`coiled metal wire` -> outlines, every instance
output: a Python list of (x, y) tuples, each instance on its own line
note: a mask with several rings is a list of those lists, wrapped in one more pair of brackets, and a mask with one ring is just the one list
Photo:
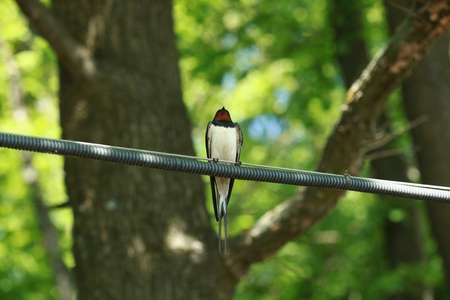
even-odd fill
[(181, 172), (246, 180), (294, 185), (351, 190), (360, 192), (394, 196), (437, 202), (450, 203), (450, 188), (393, 181), (355, 177), (346, 174), (342, 175), (296, 170), (279, 168), (270, 166), (262, 166), (244, 163), (240, 165), (220, 160), (221, 164), (201, 161), (207, 159), (183, 155), (126, 148), (96, 144), (30, 136), (0, 132), (0, 147), (59, 155), (78, 157), (123, 164)]

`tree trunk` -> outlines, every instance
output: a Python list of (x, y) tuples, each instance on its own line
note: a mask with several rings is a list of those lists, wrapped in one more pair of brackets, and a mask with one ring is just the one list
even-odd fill
[[(416, 265), (427, 262), (427, 258), (425, 250), (425, 238), (423, 230), (423, 222), (420, 216), (419, 204), (415, 201), (407, 200), (395, 197), (384, 196), (383, 199), (389, 201), (389, 211), (401, 211), (404, 215), (399, 219), (393, 219), (386, 217), (384, 226), (385, 236), (386, 253), (389, 266), (393, 271), (406, 265)], [(384, 157), (371, 161), (371, 169), (376, 178), (408, 182), (407, 171), (407, 166), (400, 155)], [(388, 299), (395, 300), (424, 299), (432, 299), (432, 293), (423, 280), (412, 277), (405, 276), (403, 279), (404, 284), (403, 289), (390, 295)], [(395, 143), (389, 143), (377, 151), (391, 149), (395, 149)], [(382, 124), (383, 120), (379, 123)]]
[[(363, 34), (362, 18), (364, 11), (364, 5), (357, 1), (347, 1), (342, 3), (338, 1), (331, 1), (328, 19), (335, 32), (335, 42), (337, 46), (336, 56), (347, 90), (369, 61)], [(386, 218), (385, 223), (386, 253), (390, 268), (395, 269), (405, 263), (419, 263), (425, 260), (425, 255), (423, 245), (424, 238), (421, 229), (417, 203), (389, 196), (390, 203), (393, 209), (401, 209), (407, 214), (404, 220), (394, 222)], [(376, 178), (381, 178), (391, 180), (408, 181), (406, 174), (406, 167), (400, 155), (371, 160), (371, 169)], [(391, 295), (391, 299), (410, 299), (410, 295), (414, 298), (428, 291), (422, 282), (414, 282), (409, 288), (401, 293)], [(377, 122), (382, 128), (391, 122), (384, 112)], [(381, 151), (391, 149), (391, 143), (374, 151)], [(384, 134), (392, 134), (390, 127)], [(377, 198), (387, 198), (386, 196)]]
[(351, 1), (344, 1), (334, 0), (329, 2), (328, 21), (335, 33), (334, 40), (336, 47), (336, 58), (340, 68), (346, 89), (350, 88), (352, 84), (358, 77), (364, 68), (369, 63), (369, 59), (363, 35), (364, 28), (362, 19), (365, 3), (357, 0)]
[[(411, 131), (414, 143), (418, 149), (417, 156), (422, 182), (430, 184), (449, 186), (450, 176), (450, 86), (449, 40), (447, 31), (433, 46), (428, 54), (416, 67), (408, 78), (404, 82), (402, 88), (403, 101), (408, 118), (411, 122), (425, 116), (425, 122)], [(450, 228), (450, 205), (427, 203), (427, 209), (433, 233), (437, 243), (439, 252), (443, 260), (447, 287), (450, 287), (450, 241), (448, 237), (448, 228)], [(390, 28), (395, 28), (405, 16), (398, 9), (390, 8), (389, 13)], [(404, 8), (408, 8), (409, 0), (396, 3)]]
[[(450, 178), (450, 84), (449, 40), (446, 34), (442, 39), (437, 42), (428, 55), (417, 67), (411, 76), (404, 82), (403, 89), (404, 102), (408, 118), (413, 120), (425, 115), (427, 120), (424, 124), (412, 130), (412, 135), (415, 145), (419, 147), (417, 157), (423, 183), (449, 186)], [(450, 288), (450, 243), (448, 227), (450, 229), (450, 205), (427, 203), (427, 209), (433, 234), (436, 240), (439, 252), (443, 260), (443, 264), (446, 276), (446, 286)]]
[[(74, 214), (74, 250), (79, 299), (192, 299), (231, 298), (235, 282), (225, 271), (217, 252), (217, 243), (205, 206), (204, 185), (198, 176), (68, 158), (65, 165), (67, 189)], [(87, 1), (53, 0), (54, 12), (75, 40), (86, 48), (95, 62), (90, 78), (79, 78), (69, 70), (60, 54), (60, 78), (61, 121), (64, 139), (92, 142), (194, 155), (190, 131), (191, 127), (181, 96), (178, 62), (170, 1)], [(216, 295), (216, 288), (220, 282), (222, 294)]]
[[(346, 88), (348, 89), (369, 61), (363, 34), (362, 18), (365, 4), (358, 1), (346, 1), (342, 3), (338, 1), (330, 1), (328, 19), (335, 32), (336, 56)], [(385, 236), (386, 254), (390, 269), (395, 269), (405, 263), (417, 263), (423, 261), (425, 257), (423, 246), (423, 237), (418, 216), (417, 203), (396, 197), (376, 196), (382, 200), (388, 200), (391, 207), (406, 211), (406, 216), (403, 220), (394, 222), (386, 218), (385, 223)], [(407, 167), (399, 155), (372, 160), (370, 166), (375, 178), (403, 181), (408, 181), (406, 174)], [(416, 296), (425, 292), (424, 285), (420, 282), (414, 282), (408, 289), (390, 296), (390, 299), (420, 299)], [(391, 122), (383, 112), (377, 123), (381, 129)], [(374, 151), (382, 151), (392, 148), (392, 142)], [(390, 129), (385, 131), (384, 135), (393, 134)], [(381, 205), (386, 205), (386, 201)]]

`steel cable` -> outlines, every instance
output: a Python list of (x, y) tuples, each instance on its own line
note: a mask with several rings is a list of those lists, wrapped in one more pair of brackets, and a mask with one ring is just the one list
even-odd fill
[[(210, 159), (200, 158), (191, 156), (119, 147), (97, 144), (39, 137), (0, 132), (0, 147), (59, 155), (76, 157), (158, 169), (181, 172), (254, 181), (316, 187), (349, 190), (361, 192), (439, 202), (450, 203), (450, 188), (445, 187), (384, 180), (354, 177), (347, 174), (341, 175), (290, 169), (244, 163), (238, 166), (235, 162), (219, 161), (221, 163), (211, 163)], [(210, 162), (200, 161), (205, 160)]]

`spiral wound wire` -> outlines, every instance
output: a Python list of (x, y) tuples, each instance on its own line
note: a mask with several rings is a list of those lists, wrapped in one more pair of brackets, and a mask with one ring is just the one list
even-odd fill
[(127, 148), (73, 141), (37, 137), (0, 132), (0, 147), (52, 154), (77, 157), (144, 167), (189, 173), (246, 180), (294, 185), (350, 190), (362, 192), (446, 203), (450, 203), (450, 187), (444, 187), (420, 184), (356, 177), (351, 176), (347, 173), (340, 175), (267, 166), (244, 163), (238, 165), (234, 162), (218, 160), (222, 164), (210, 163), (212, 159), (168, 153)]

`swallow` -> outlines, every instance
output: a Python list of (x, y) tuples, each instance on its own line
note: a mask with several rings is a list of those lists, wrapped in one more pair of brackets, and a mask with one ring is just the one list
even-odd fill
[[(229, 113), (224, 107), (217, 111), (213, 120), (208, 123), (205, 140), (206, 145), (207, 157), (216, 160), (223, 160), (239, 162), (241, 149), (243, 142), (243, 137), (241, 129), (238, 123), (233, 123)], [(234, 183), (234, 179), (211, 176), (210, 181), (215, 217), (217, 222), (219, 222), (219, 252), (222, 253), (221, 240), (221, 228), (222, 218), (224, 219), (225, 239), (225, 254), (227, 250), (227, 206), (229, 202)]]

